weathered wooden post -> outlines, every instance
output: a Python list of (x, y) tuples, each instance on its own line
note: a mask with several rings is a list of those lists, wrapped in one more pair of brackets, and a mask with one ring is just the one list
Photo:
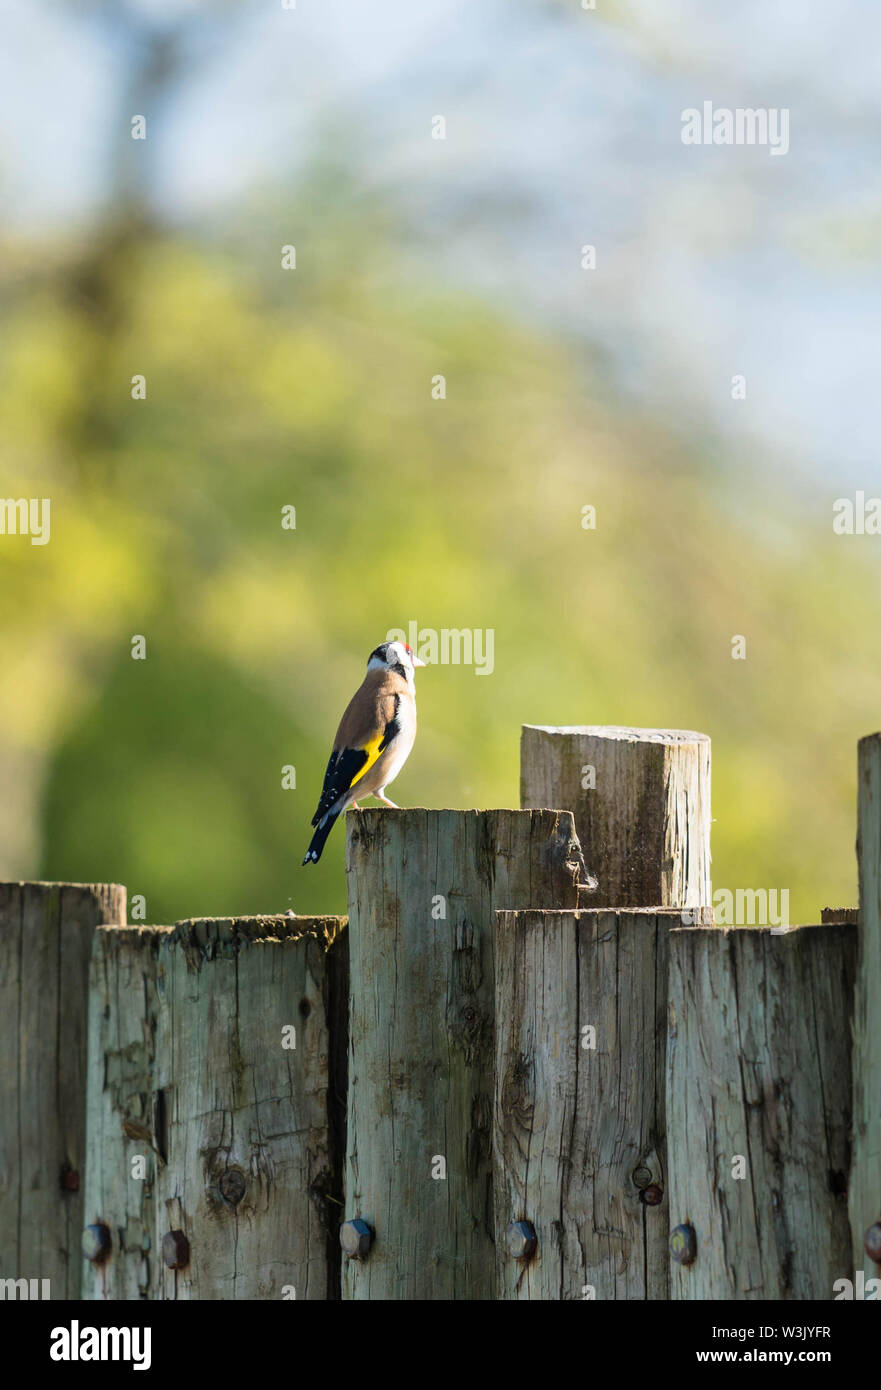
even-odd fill
[(157, 1169), (167, 1158), (165, 1093), (155, 1089), (155, 1072), (159, 944), (172, 927), (102, 927), (95, 932), (89, 983), (89, 1035), (86, 1110), (86, 1154), (82, 1294), (87, 1299), (135, 1299), (152, 1297), (157, 1271), (155, 1192)]
[(858, 747), (858, 853), (860, 909), (859, 942), (854, 1017), (853, 1114), (853, 1157), (849, 1190), (849, 1206), (855, 1271), (862, 1270), (865, 1279), (881, 1277), (881, 733), (861, 738)]
[(846, 1199), (851, 1111), (851, 1026), (857, 927), (846, 922), (786, 929), (685, 927), (671, 930), (668, 1056), (667, 1117), (671, 1243), (671, 1296), (675, 1299), (832, 1299), (835, 1280), (853, 1277)]
[(524, 725), (521, 740), (521, 804), (525, 807), (553, 806), (571, 809), (587, 862), (597, 878), (596, 907), (704, 907), (711, 903), (710, 860), (710, 738), (696, 732), (598, 726), (550, 727)]
[(80, 1286), (85, 1124), (88, 971), (92, 938), (96, 925), (125, 920), (126, 896), (123, 886), (49, 883), (0, 883), (0, 1101), (0, 1247), (4, 1262), (3, 1277), (48, 1280), (51, 1298), (79, 1298)]
[(496, 908), (528, 906), (575, 906), (585, 869), (570, 813), (547, 810), (438, 811), (380, 809), (349, 814), (347, 846), (351, 966), (349, 1110), (345, 1189), (347, 1250), (356, 1257), (344, 1260), (343, 1291), (348, 1298), (416, 1299), (491, 1298), (495, 1296), (492, 1184), (492, 1111), (494, 1052), (493, 935)]
[[(259, 917), (185, 920), (158, 940), (155, 1084), (160, 1122), (156, 1127), (154, 1297), (169, 1299), (325, 1299), (339, 1296), (339, 1217), (341, 1210), (341, 1161), (336, 1099), (345, 1080), (330, 1076), (331, 1056), (342, 1052), (347, 994), (344, 918)], [(119, 1145), (120, 1164), (129, 1157)]]
[[(515, 1299), (666, 1299), (669, 1295), (665, 1099), (665, 1054), (668, 939), (670, 926), (680, 926), (682, 913), (669, 909), (498, 912), (496, 962), (495, 1223), (499, 1297)], [(535, 1249), (522, 1251), (522, 1222), (534, 1233)]]

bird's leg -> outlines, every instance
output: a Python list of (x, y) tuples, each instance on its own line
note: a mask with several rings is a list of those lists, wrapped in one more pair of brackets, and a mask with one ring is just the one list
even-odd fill
[(374, 792), (374, 796), (384, 805), (393, 809), (399, 809), (399, 807), (392, 801), (385, 796), (385, 788), (381, 788)]
[(349, 804), (349, 808), (357, 810), (361, 808), (358, 807), (357, 801), (352, 800)]

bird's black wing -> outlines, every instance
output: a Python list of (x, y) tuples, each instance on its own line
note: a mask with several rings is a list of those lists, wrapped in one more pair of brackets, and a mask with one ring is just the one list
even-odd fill
[(363, 770), (372, 750), (368, 748), (343, 748), (332, 752), (327, 767), (321, 797), (311, 823), (315, 827), (323, 817), (343, 794), (348, 791), (356, 777)]

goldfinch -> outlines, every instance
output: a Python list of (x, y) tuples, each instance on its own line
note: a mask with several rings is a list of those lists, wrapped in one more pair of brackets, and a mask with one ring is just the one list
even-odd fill
[(416, 733), (416, 714), (414, 668), (425, 665), (405, 642), (393, 641), (381, 644), (369, 656), (365, 680), (350, 702), (340, 722), (326, 772), (321, 797), (311, 824), (316, 828), (302, 864), (317, 863), (335, 821), (348, 806), (357, 807), (356, 796), (373, 795), (389, 808), (396, 805), (385, 796), (385, 790), (401, 770), (412, 748)]

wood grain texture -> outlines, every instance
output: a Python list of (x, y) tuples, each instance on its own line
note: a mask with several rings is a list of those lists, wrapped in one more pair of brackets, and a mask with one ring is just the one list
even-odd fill
[(570, 813), (552, 811), (380, 810), (350, 812), (347, 818), (347, 874), (350, 922), (351, 984), (348, 1147), (345, 1173), (346, 1217), (362, 1217), (377, 1233), (368, 1259), (343, 1261), (343, 1294), (349, 1298), (426, 1299), (495, 1297), (492, 1185), (492, 1116), (495, 1004), (493, 958), (494, 910), (529, 905), (574, 906), (585, 869)]
[[(167, 1162), (158, 1169), (156, 1191), (157, 1250), (167, 1232), (182, 1231), (189, 1242), (189, 1262), (176, 1271), (157, 1258), (155, 1296), (164, 1299), (325, 1299), (338, 1295), (341, 1186), (336, 1149), (341, 1141), (332, 1116), (339, 1087), (331, 1084), (330, 1063), (341, 1043), (330, 1038), (331, 1023), (344, 1017), (344, 1005), (333, 996), (339, 988), (346, 998), (344, 918), (261, 918), (191, 920), (179, 923), (159, 945), (155, 1084), (166, 1096)], [(283, 1028), (296, 1028), (296, 1049), (282, 1048)]]
[(862, 1269), (866, 1278), (875, 1278), (881, 1272), (865, 1252), (866, 1229), (881, 1221), (881, 733), (861, 739), (858, 745), (858, 830), (857, 849), (859, 873), (860, 921), (854, 1020), (853, 1131), (853, 1158), (849, 1194), (849, 1206), (855, 1271)]
[[(496, 1077), (494, 1134), (496, 1243), (499, 1298), (529, 1300), (668, 1298), (667, 1204), (647, 1205), (641, 1196), (650, 1185), (666, 1188), (665, 1071), (667, 944), (670, 925), (680, 925), (680, 912), (641, 910), (557, 912), (528, 910), (496, 914)], [(536, 1255), (525, 1265), (507, 1254), (504, 1237), (509, 1222), (531, 1220), (539, 1240)]]
[[(701, 907), (711, 903), (710, 862), (710, 739), (696, 732), (595, 726), (547, 727), (524, 725), (521, 740), (521, 804), (525, 807), (558, 806), (573, 810), (577, 835), (599, 886), (590, 907)], [(582, 783), (593, 775), (595, 786), (586, 788)]]
[[(88, 1299), (150, 1299), (158, 1259), (154, 1195), (158, 1168), (164, 1161), (166, 1148), (164, 1098), (157, 1094), (154, 1080), (158, 1005), (158, 956), (160, 943), (172, 927), (101, 927), (94, 934), (89, 987), (89, 1036), (86, 1111), (86, 1166), (84, 1224), (102, 1223), (110, 1229), (111, 1252), (100, 1264), (83, 1260), (82, 1297)], [(134, 1160), (143, 1162), (144, 1177), (136, 1176)]]
[(4, 1261), (3, 1277), (50, 1279), (52, 1299), (80, 1297), (86, 1095), (88, 961), (95, 927), (104, 922), (125, 922), (126, 890), (118, 885), (42, 883), (0, 883), (0, 1211), (0, 1248)]
[(671, 1265), (671, 1297), (678, 1299), (832, 1299), (835, 1279), (853, 1276), (846, 1199), (851, 1113), (851, 1025), (857, 929), (850, 923), (797, 927), (784, 932), (766, 928), (679, 928), (671, 930), (667, 1099), (670, 1226), (688, 1222), (697, 1234), (697, 1258), (691, 1266)]

